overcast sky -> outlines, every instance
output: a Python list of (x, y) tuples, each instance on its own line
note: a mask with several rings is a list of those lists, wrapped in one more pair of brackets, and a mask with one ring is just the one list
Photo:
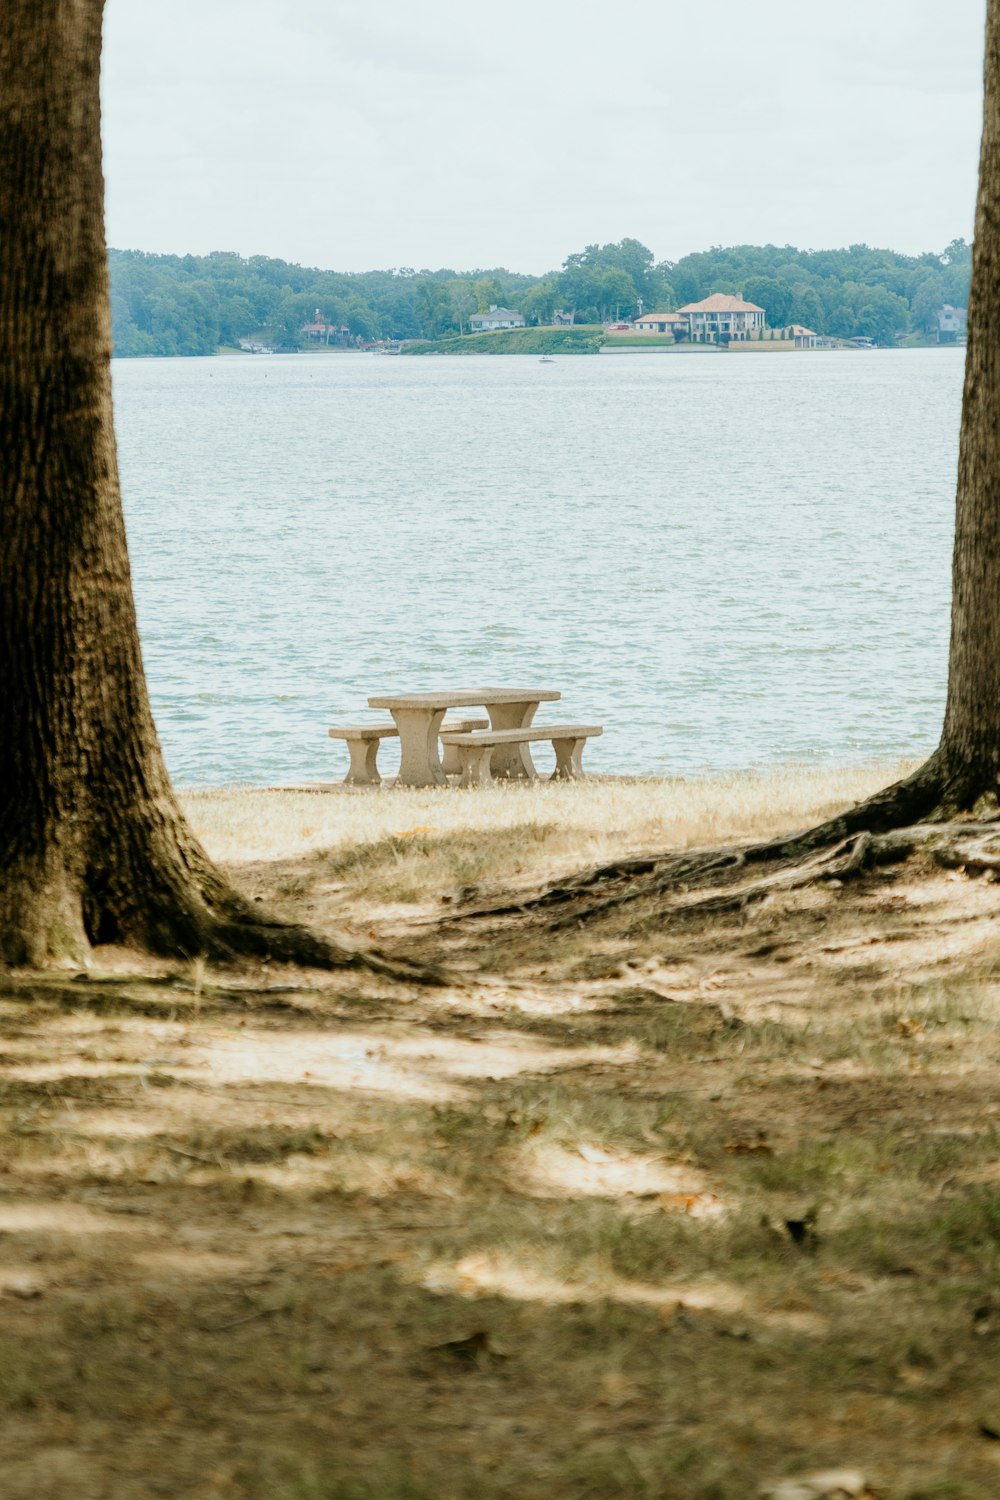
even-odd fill
[(497, 266), (541, 274), (587, 243), (636, 236), (664, 260), (715, 244), (776, 242), (815, 248), (865, 241), (910, 252), (941, 248), (955, 236), (971, 237), (981, 111), (983, 0), (616, 0), (508, 0), (503, 6), (461, 0), (108, 0), (103, 94), (110, 245), (176, 253), (234, 250), (341, 270)]

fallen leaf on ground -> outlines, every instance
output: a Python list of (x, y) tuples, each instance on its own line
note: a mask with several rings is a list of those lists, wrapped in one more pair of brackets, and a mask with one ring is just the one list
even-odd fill
[(663, 1206), (680, 1209), (689, 1216), (695, 1218), (721, 1218), (726, 1212), (725, 1204), (716, 1195), (708, 1192), (689, 1194), (680, 1193), (659, 1195), (659, 1201)]
[(905, 1038), (922, 1034), (925, 1030), (923, 1022), (918, 1019), (907, 1016), (900, 1016), (896, 1022), (895, 1031), (900, 1037)]

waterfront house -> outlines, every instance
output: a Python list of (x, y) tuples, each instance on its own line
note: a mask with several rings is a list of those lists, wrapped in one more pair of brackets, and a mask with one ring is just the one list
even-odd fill
[(685, 317), (680, 312), (655, 312), (641, 315), (634, 320), (633, 327), (636, 332), (641, 333), (676, 334), (678, 330), (685, 331), (687, 326)]
[(469, 326), (472, 333), (525, 327), (525, 319), (520, 313), (510, 309), (491, 305), (487, 312), (474, 314), (469, 317)]
[(699, 302), (688, 304), (678, 310), (687, 323), (688, 337), (695, 343), (727, 344), (731, 342), (759, 338), (764, 328), (765, 313), (763, 308), (728, 294), (715, 293)]
[(793, 324), (787, 326), (783, 331), (783, 338), (792, 340), (796, 349), (813, 349), (817, 347), (820, 336), (801, 325)]
[(953, 343), (967, 336), (967, 312), (965, 308), (958, 308), (946, 303), (936, 314), (937, 328), (937, 339), (939, 343)]
[(328, 345), (335, 341), (342, 342), (349, 338), (350, 331), (348, 327), (344, 325), (327, 324), (323, 319), (320, 309), (316, 309), (314, 319), (302, 326), (301, 333), (312, 343)]

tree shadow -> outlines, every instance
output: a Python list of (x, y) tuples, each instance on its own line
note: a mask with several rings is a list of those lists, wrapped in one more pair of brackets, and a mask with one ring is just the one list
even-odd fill
[[(883, 971), (833, 981), (843, 949), (809, 969), (814, 1005), (784, 995), (777, 947), (758, 955), (739, 995), (702, 967), (693, 959), (585, 982), (557, 973), (427, 995), (297, 976), (241, 982), (237, 976), (5, 982), (0, 997), (0, 1116), (4, 1124), (0, 1232), (0, 1405), (11, 1440), (5, 1496), (169, 1495), (315, 1497), (417, 1495), (742, 1497), (751, 1475), (851, 1463), (905, 1498), (936, 1477), (985, 1496), (995, 1477), (991, 1448), (975, 1427), (1000, 1336), (992, 1299), (1000, 1245), (991, 1052), (998, 1000), (990, 973), (973, 969), (904, 983)], [(741, 954), (778, 939), (736, 928)]]

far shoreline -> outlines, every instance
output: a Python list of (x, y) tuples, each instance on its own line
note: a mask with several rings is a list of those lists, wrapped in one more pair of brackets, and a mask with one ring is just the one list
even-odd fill
[[(277, 351), (252, 351), (229, 346), (220, 346), (206, 353), (164, 354), (129, 354), (113, 352), (111, 360), (130, 364), (187, 361), (211, 361), (218, 358), (263, 358), (267, 360), (304, 357), (308, 359), (347, 356), (466, 358), (474, 356), (538, 359), (544, 355), (552, 358), (634, 354), (649, 355), (797, 354), (802, 355), (938, 351), (965, 354), (965, 346), (925, 340), (860, 349), (845, 346), (831, 349), (799, 350), (784, 345), (752, 344), (729, 347), (655, 342), (650, 343), (595, 341), (594, 347), (576, 346), (536, 348), (469, 346), (459, 346), (459, 341), (411, 341), (392, 351), (357, 348), (307, 348)], [(473, 339), (497, 337), (493, 335), (474, 335)]]

